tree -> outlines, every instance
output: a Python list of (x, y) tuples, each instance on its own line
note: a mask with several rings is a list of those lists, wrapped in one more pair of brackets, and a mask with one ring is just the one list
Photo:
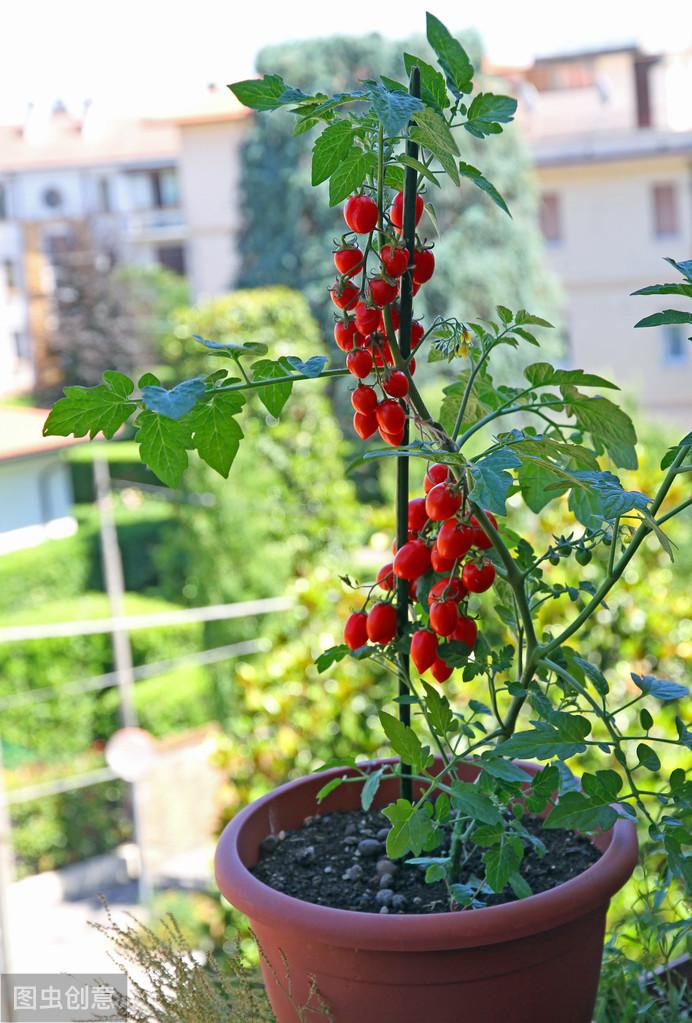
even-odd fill
[[(445, 178), (441, 189), (429, 188), (440, 228), (438, 271), (422, 293), (416, 310), (427, 314), (470, 316), (492, 316), (500, 300), (518, 308), (540, 308), (549, 319), (554, 319), (560, 292), (544, 261), (537, 221), (536, 195), (528, 151), (517, 129), (512, 127), (493, 139), (480, 156), (480, 142), (466, 135), (463, 159), (483, 172), (505, 197), (512, 213), (512, 220), (468, 180), (459, 189)], [(283, 112), (257, 113), (242, 155), (242, 207), (245, 212), (245, 228), (240, 241), (242, 270), (238, 283), (242, 288), (283, 282), (303, 291), (331, 339), (331, 304), (326, 290), (334, 271), (326, 255), (332, 239), (346, 231), (339, 209), (329, 209), (326, 186), (311, 188), (309, 168), (313, 132), (294, 136), (292, 115)], [(404, 82), (406, 73), (401, 60), (401, 45), (374, 34), (362, 37), (340, 37), (280, 45), (262, 50), (256, 60), (259, 73), (275, 73), (305, 92), (337, 92), (352, 81), (382, 74)], [(435, 57), (425, 39), (411, 39), (404, 49), (431, 61)], [(473, 35), (464, 42), (475, 65), (479, 63), (481, 45)], [(428, 220), (425, 233), (435, 241), (433, 225)], [(481, 87), (491, 87), (487, 78)]]

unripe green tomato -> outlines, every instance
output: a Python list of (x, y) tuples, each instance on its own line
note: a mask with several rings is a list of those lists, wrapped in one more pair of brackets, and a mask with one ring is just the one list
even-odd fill
[(577, 562), (581, 565), (586, 565), (590, 562), (592, 558), (592, 554), (590, 550), (583, 548), (578, 548), (575, 555)]
[(548, 557), (548, 559), (552, 565), (558, 565), (560, 560), (560, 555), (556, 552), (551, 552)]

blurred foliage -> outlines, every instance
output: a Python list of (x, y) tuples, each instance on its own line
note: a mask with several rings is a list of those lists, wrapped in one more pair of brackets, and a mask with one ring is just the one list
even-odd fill
[[(550, 319), (556, 316), (559, 294), (557, 283), (548, 269), (537, 224), (537, 197), (528, 151), (514, 125), (481, 149), (479, 142), (464, 133), (462, 159), (480, 168), (504, 195), (512, 212), (511, 220), (472, 184), (464, 181), (461, 189), (447, 182), (439, 189), (429, 188), (427, 199), (434, 204), (441, 236), (436, 245), (436, 272), (416, 300), (416, 315), (455, 315), (461, 319), (494, 315), (496, 303), (531, 309)], [(290, 113), (256, 114), (242, 153), (241, 201), (244, 212), (244, 230), (240, 238), (241, 272), (238, 283), (242, 288), (283, 282), (304, 292), (331, 342), (331, 305), (326, 288), (333, 278), (332, 241), (347, 230), (340, 210), (328, 207), (326, 185), (315, 190), (310, 183), (310, 153), (314, 132), (295, 137)], [(261, 51), (257, 59), (257, 72), (280, 74), (286, 82), (309, 93), (320, 90), (329, 94), (354, 87), (356, 80), (385, 75), (403, 82), (405, 78), (401, 57), (402, 44), (375, 34), (364, 36), (340, 36), (272, 46)], [(405, 49), (427, 60), (434, 58), (425, 38), (415, 37), (405, 42)], [(479, 38), (472, 34), (463, 40), (475, 66), (481, 62)], [(418, 230), (437, 240), (430, 220), (426, 217)]]

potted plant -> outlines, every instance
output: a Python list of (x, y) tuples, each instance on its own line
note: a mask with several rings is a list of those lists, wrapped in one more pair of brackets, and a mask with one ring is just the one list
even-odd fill
[[(45, 433), (110, 436), (133, 417), (143, 461), (167, 484), (177, 486), (192, 450), (225, 477), (243, 436), (238, 417), (251, 394), (278, 418), (296, 382), (350, 374), (355, 431), (361, 439), (380, 436), (361, 458), (395, 458), (397, 467), (397, 530), (392, 559), (365, 588), (353, 582), (354, 611), (344, 624), (344, 643), (323, 652), (317, 665), (325, 671), (346, 657), (372, 658), (397, 678), (394, 706), (379, 716), (394, 756), (377, 761), (328, 763), (321, 773), (284, 784), (235, 816), (218, 843), (217, 876), (222, 893), (249, 917), (260, 944), (268, 992), (278, 1021), (331, 1018), (337, 1023), (482, 1020), (486, 1023), (589, 1023), (595, 999), (608, 903), (636, 866), (638, 821), (665, 853), (665, 876), (689, 881), (689, 791), (680, 768), (662, 778), (658, 748), (690, 745), (690, 734), (678, 716), (676, 739), (656, 731), (656, 706), (686, 696), (685, 688), (671, 681), (634, 674), (624, 702), (573, 644), (650, 535), (671, 551), (663, 526), (691, 502), (661, 510), (674, 483), (692, 467), (690, 435), (666, 454), (655, 496), (624, 489), (613, 469), (636, 467), (635, 433), (628, 415), (603, 393), (618, 389), (600, 376), (539, 361), (527, 366), (521, 387), (495, 383), (491, 371), (508, 347), (539, 345), (535, 333), (551, 325), (538, 316), (500, 306), (492, 320), (436, 318), (426, 326), (413, 318), (414, 295), (434, 274), (434, 191), (444, 174), (460, 186), (475, 185), (507, 213), (505, 201), (479, 169), (463, 160), (460, 136), (486, 139), (514, 118), (515, 99), (473, 89), (474, 70), (461, 44), (430, 14), (426, 31), (439, 68), (405, 53), (408, 87), (389, 79), (369, 80), (338, 96), (307, 95), (272, 75), (230, 86), (240, 101), (259, 112), (286, 107), (297, 117), (296, 132), (319, 129), (313, 148), (312, 183), (328, 182), (331, 205), (342, 205), (347, 229), (334, 251), (335, 340), (347, 364), (327, 369), (324, 356), (272, 360), (261, 343), (228, 344), (197, 338), (225, 367), (165, 390), (150, 373), (134, 383), (112, 371), (97, 388), (70, 388), (49, 414)], [(537, 549), (509, 524), (508, 499), (537, 514), (549, 501), (567, 501), (575, 527)], [(440, 411), (433, 416), (413, 377), (422, 355), (449, 366)], [(540, 631), (536, 612), (548, 600), (574, 604), (564, 627)], [(571, 558), (599, 568), (575, 588), (561, 584), (552, 568)], [(577, 781), (567, 762), (589, 750), (594, 765)], [(691, 264), (679, 263), (684, 283), (658, 287), (690, 296)], [(416, 496), (409, 496), (409, 471), (413, 472)]]

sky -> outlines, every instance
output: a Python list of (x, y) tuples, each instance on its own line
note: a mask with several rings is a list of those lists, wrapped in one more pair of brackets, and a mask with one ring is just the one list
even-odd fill
[[(195, 0), (190, 3), (172, 0), (6, 0), (0, 56), (0, 123), (21, 120), (30, 101), (42, 107), (60, 99), (76, 110), (87, 97), (112, 111), (149, 113), (167, 109), (213, 82), (224, 83), (252, 75), (256, 52), (264, 45), (312, 36), (375, 31), (397, 39), (424, 30), (426, 4), (400, 0), (395, 4), (358, 0), (330, 4), (324, 0)], [(488, 0), (484, 3), (463, 4), (453, 0), (428, 0), (431, 9), (453, 32), (474, 25), (482, 34), (490, 60), (499, 64), (527, 64), (536, 55), (635, 41), (650, 50), (675, 50), (692, 46), (692, 6), (688, 0), (665, 0), (664, 4), (641, 0), (581, 0), (575, 5), (562, 0)]]

